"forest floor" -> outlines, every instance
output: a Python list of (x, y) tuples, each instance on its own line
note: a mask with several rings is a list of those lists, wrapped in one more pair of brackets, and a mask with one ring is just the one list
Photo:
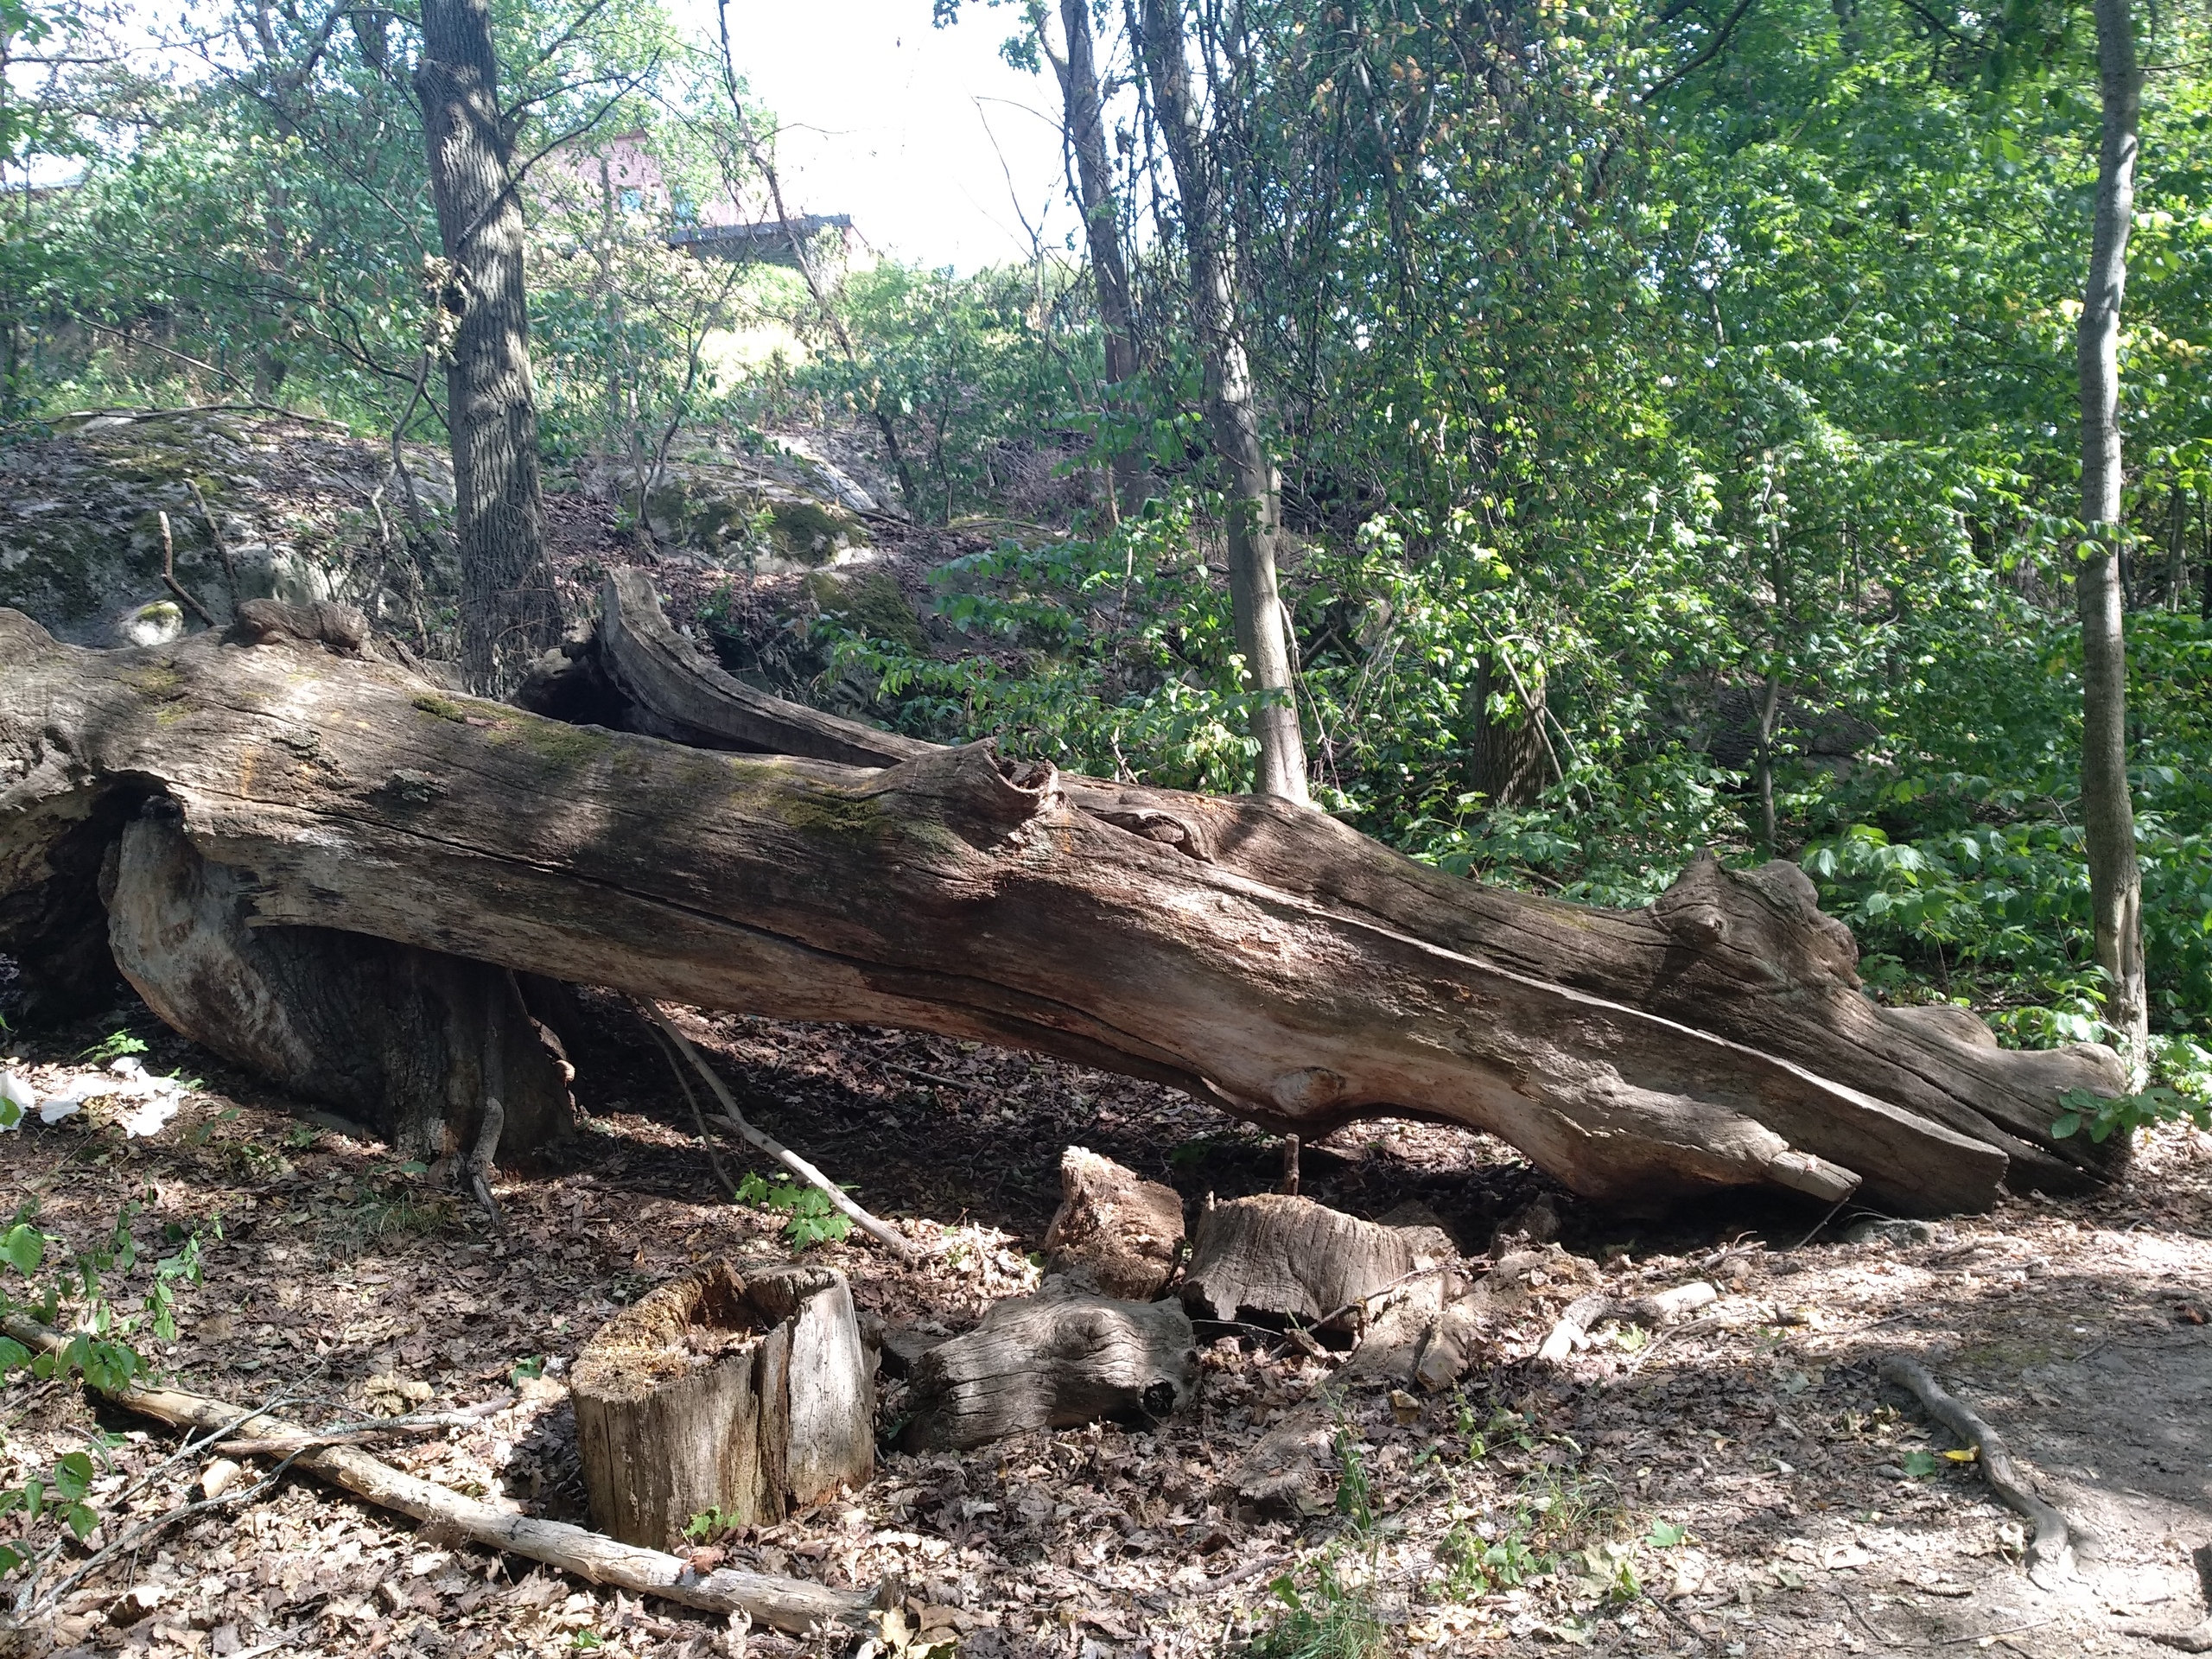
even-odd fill
[[(1839, 1242), (1853, 1215), (1719, 1201), (1661, 1224), (1622, 1221), (1567, 1201), (1503, 1145), (1463, 1131), (1387, 1122), (1353, 1126), (1304, 1153), (1304, 1191), (1363, 1216), (1425, 1204), (1479, 1260), (1502, 1224), (1559, 1217), (1560, 1243), (1493, 1320), (1487, 1361), (1454, 1389), (1418, 1399), (1332, 1380), (1344, 1359), (1267, 1329), (1201, 1327), (1205, 1382), (1193, 1408), (1146, 1431), (1103, 1425), (1019, 1438), (963, 1454), (885, 1454), (868, 1490), (724, 1541), (731, 1562), (870, 1588), (896, 1573), (921, 1622), (969, 1656), (1121, 1656), (1278, 1652), (1726, 1654), (2163, 1652), (2131, 1629), (2193, 1625), (2206, 1611), (2190, 1552), (2212, 1541), (2212, 1141), (2183, 1129), (2146, 1146), (2125, 1185), (2087, 1199), (2008, 1201), (1996, 1211), (1859, 1243)], [(178, 1336), (156, 1358), (185, 1386), (315, 1422), (414, 1402), (493, 1407), (477, 1422), (382, 1455), (444, 1484), (556, 1519), (586, 1518), (563, 1376), (578, 1347), (618, 1306), (702, 1259), (782, 1257), (781, 1217), (722, 1198), (665, 1062), (624, 1005), (593, 998), (597, 1036), (576, 1052), (583, 1132), (550, 1164), (500, 1173), (505, 1233), (366, 1141), (302, 1117), (130, 1007), (81, 1030), (17, 1042), (16, 1068), (56, 1066), (123, 1024), (149, 1042), (149, 1068), (204, 1075), (207, 1085), (158, 1135), (128, 1141), (95, 1111), (0, 1137), (0, 1173), (46, 1230), (86, 1245), (136, 1198), (142, 1240), (163, 1223), (206, 1233), (205, 1282), (180, 1296)], [(965, 1329), (995, 1300), (1029, 1289), (1065, 1146), (1082, 1143), (1197, 1198), (1271, 1189), (1281, 1154), (1267, 1137), (1158, 1087), (931, 1037), (701, 1016), (690, 1027), (758, 1122), (806, 1153), (924, 1248), (910, 1268), (858, 1236), (808, 1252), (845, 1270), (862, 1308), (890, 1323)], [(405, 1521), (297, 1477), (116, 1554), (13, 1639), (18, 1653), (779, 1656), (849, 1649), (753, 1631), (417, 1535)], [(2088, 1537), (2077, 1578), (2047, 1594), (2024, 1571), (2021, 1527), (1876, 1366), (1891, 1351), (1919, 1354), (1989, 1418)], [(76, 1387), (17, 1382), (6, 1402), (5, 1480), (19, 1482), (102, 1428), (117, 1436), (92, 1500), (101, 1503), (170, 1455), (166, 1431), (87, 1404)], [(1723, 1294), (1693, 1322), (1657, 1332), (1610, 1325), (1561, 1367), (1533, 1359), (1560, 1306), (1598, 1274), (1652, 1288), (1704, 1277)], [(134, 1522), (182, 1505), (200, 1469), (175, 1465), (48, 1570), (51, 1584)], [(1272, 1510), (1238, 1497), (1239, 1473), (1270, 1459), (1308, 1472)], [(1344, 1643), (1371, 1621), (1376, 1648)]]

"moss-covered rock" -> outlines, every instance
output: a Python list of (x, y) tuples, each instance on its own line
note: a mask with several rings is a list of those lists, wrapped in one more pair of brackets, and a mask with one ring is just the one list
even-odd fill
[(915, 611), (894, 575), (889, 569), (878, 566), (846, 570), (810, 572), (804, 579), (804, 589), (822, 613), (842, 615), (849, 626), (875, 639), (896, 642), (918, 653), (927, 649), (927, 639)]
[[(866, 514), (875, 510), (872, 497), (830, 465), (804, 456), (702, 450), (671, 461), (660, 472), (645, 503), (646, 521), (664, 550), (682, 548), (711, 568), (775, 575), (816, 570), (847, 561), (872, 545)], [(604, 470), (590, 480), (595, 492), (634, 511), (635, 473)]]
[[(175, 601), (162, 579), (164, 513), (178, 582), (220, 623), (245, 599), (350, 599), (376, 614), (398, 601), (383, 592), (394, 559), (376, 512), (380, 501), (395, 531), (399, 511), (386, 487), (389, 456), (384, 445), (305, 420), (200, 410), (155, 415), (109, 411), (60, 423), (51, 434), (0, 446), (0, 606), (23, 611), (65, 641), (105, 645), (134, 640), (167, 624), (157, 607)], [(410, 454), (425, 506), (435, 518), (450, 513), (450, 473), (442, 456), (419, 448)], [(425, 594), (456, 587), (456, 572), (418, 571)], [(229, 562), (194, 496), (194, 488), (219, 526)], [(180, 610), (179, 626), (201, 626)]]

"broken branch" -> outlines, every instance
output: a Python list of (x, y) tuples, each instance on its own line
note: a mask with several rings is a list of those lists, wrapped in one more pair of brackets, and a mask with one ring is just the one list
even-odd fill
[(701, 1075), (724, 1109), (724, 1115), (712, 1121), (735, 1132), (822, 1193), (847, 1217), (905, 1261), (914, 1261), (919, 1254), (912, 1244), (854, 1201), (815, 1166), (753, 1126), (744, 1116), (730, 1091), (656, 1001), (645, 1004), (653, 1020)]

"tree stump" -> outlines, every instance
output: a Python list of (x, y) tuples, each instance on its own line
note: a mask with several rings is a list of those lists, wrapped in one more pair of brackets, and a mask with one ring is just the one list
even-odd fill
[(1266, 1194), (1206, 1205), (1201, 1212), (1182, 1292), (1185, 1304), (1199, 1318), (1232, 1321), (1246, 1312), (1314, 1323), (1367, 1299), (1422, 1268), (1450, 1263), (1457, 1254), (1447, 1235), (1434, 1227), (1388, 1227), (1358, 1219), (1301, 1197)]
[(1064, 1198), (1043, 1238), (1046, 1270), (1108, 1297), (1144, 1301), (1157, 1296), (1173, 1273), (1185, 1234), (1182, 1199), (1171, 1187), (1145, 1180), (1119, 1164), (1078, 1146), (1065, 1150), (1060, 1168)]
[(1197, 1387), (1198, 1363), (1192, 1322), (1174, 1303), (1145, 1303), (1103, 1299), (1055, 1285), (1034, 1296), (995, 1304), (976, 1330), (932, 1348), (915, 1363), (912, 1386), (916, 1407), (901, 1439), (906, 1451), (962, 1450), (1027, 1429), (1073, 1427), (1106, 1416), (1145, 1422), (1165, 1418), (1188, 1402)]
[(656, 1548), (671, 1546), (696, 1516), (715, 1510), (731, 1525), (774, 1521), (844, 1486), (860, 1488), (874, 1475), (872, 1389), (849, 1288), (842, 1273), (821, 1267), (770, 1267), (743, 1272), (721, 1262), (658, 1289), (608, 1322), (580, 1354), (572, 1385), (581, 1457), (594, 1524), (620, 1541)]

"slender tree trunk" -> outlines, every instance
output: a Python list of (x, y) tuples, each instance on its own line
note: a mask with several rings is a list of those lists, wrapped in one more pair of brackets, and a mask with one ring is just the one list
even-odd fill
[(2083, 829), (2090, 879), (2097, 961), (2109, 978), (2108, 1021), (2119, 1035), (2123, 1063), (2139, 1080), (2147, 1046), (2147, 1005), (2140, 920), (2140, 881), (2126, 766), (2126, 670), (2121, 558), (2123, 480), (2117, 348), (2138, 153), (2141, 76), (2136, 62), (2129, 0), (2094, 0), (2103, 118), (2092, 252), (2077, 343), (2082, 432), (2082, 518), (2097, 545), (2078, 567), (2077, 587), (2083, 638), (2084, 724), (2082, 772)]
[[(1106, 379), (1116, 388), (1126, 387), (1139, 373), (1129, 280), (1122, 254), (1112, 172), (1108, 157), (1089, 0), (1060, 0), (1067, 55), (1052, 62), (1063, 91), (1065, 129), (1075, 163), (1071, 181), (1084, 219), (1103, 337)], [(1116, 450), (1109, 463), (1112, 512), (1134, 497), (1142, 463), (1134, 450)], [(1107, 410), (1109, 418), (1122, 416), (1125, 394), (1109, 392)]]
[(1782, 682), (1779, 669), (1770, 671), (1766, 681), (1757, 734), (1757, 772), (1761, 814), (1762, 851), (1768, 859), (1775, 857), (1778, 835), (1773, 778), (1773, 743)]
[(423, 113), (428, 164), (445, 256), (453, 267), (444, 299), (457, 318), (448, 363), (448, 407), (462, 578), (462, 645), (464, 666), (473, 683), (494, 696), (513, 686), (531, 663), (560, 639), (563, 618), (543, 546), (543, 512), (524, 272), (524, 215), (512, 177), (512, 137), (499, 105), (487, 0), (424, 0), (423, 53), (415, 77)]
[(1244, 661), (1247, 690), (1255, 696), (1251, 721), (1260, 747), (1259, 791), (1301, 803), (1308, 800), (1306, 755), (1294, 695), (1290, 647), (1274, 564), (1279, 502), (1274, 470), (1262, 442), (1249, 364), (1233, 297), (1214, 168), (1197, 114), (1185, 48), (1179, 0), (1144, 0), (1141, 54), (1176, 180), (1189, 266), (1191, 311), (1204, 365), (1205, 416), (1213, 448), (1228, 474), (1229, 571), (1236, 637)]

